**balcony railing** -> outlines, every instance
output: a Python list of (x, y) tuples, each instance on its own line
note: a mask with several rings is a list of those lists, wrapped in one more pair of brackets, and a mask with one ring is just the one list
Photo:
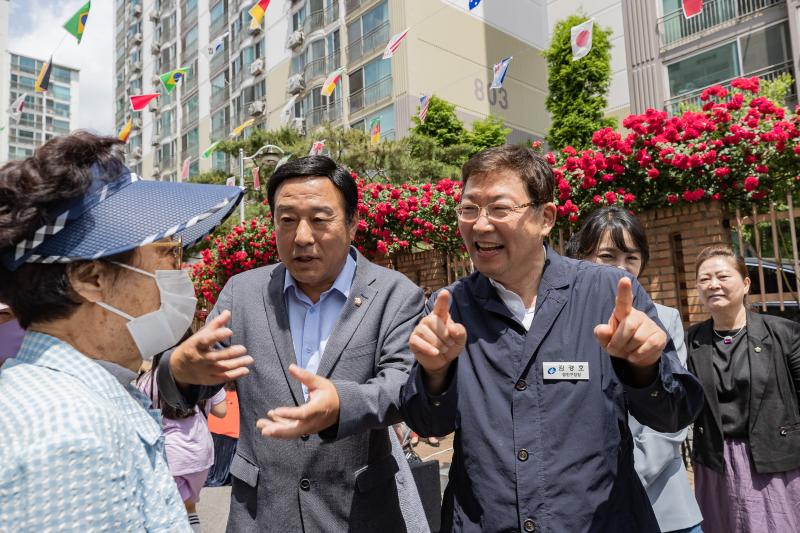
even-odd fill
[(322, 29), (324, 25), (325, 21), (325, 16), (324, 10), (317, 10), (317, 11), (310, 13), (305, 19), (303, 27), (304, 32), (307, 36), (312, 32)]
[(339, 5), (338, 0), (331, 5), (331, 9), (327, 9), (325, 12), (325, 24), (331, 24), (339, 19)]
[(658, 20), (657, 28), (660, 35), (662, 48), (672, 47), (699, 37), (705, 32), (727, 23), (733, 25), (739, 19), (778, 4), (785, 4), (787, 0), (705, 0), (701, 13), (689, 19), (685, 18), (681, 9), (668, 14)]
[(320, 106), (311, 110), (305, 114), (306, 126), (309, 129), (314, 128), (324, 123), (329, 123), (334, 122), (340, 118), (342, 114), (342, 103), (340, 99), (327, 106)]
[(227, 102), (229, 97), (229, 91), (226, 85), (225, 88), (218, 91), (212, 94), (211, 101), (211, 108), (214, 109), (221, 107), (222, 104)]
[[(688, 107), (698, 107), (702, 106), (704, 102), (700, 99), (702, 93), (708, 86), (690, 92), (672, 97), (665, 102), (665, 110), (671, 114), (676, 114), (680, 113)], [(744, 75), (744, 77), (751, 77), (755, 76), (765, 81), (771, 81), (783, 74), (787, 73), (794, 77), (794, 72), (792, 66), (792, 60), (787, 62), (767, 67)], [(736, 76), (736, 77), (709, 86), (719, 85), (729, 88), (732, 80), (743, 76)], [(795, 100), (797, 96), (794, 90), (794, 84), (790, 84), (790, 92), (787, 96), (788, 99)]]
[(177, 34), (175, 26), (169, 26), (167, 27), (162, 27), (160, 35), (160, 40), (162, 44), (162, 47), (169, 41), (173, 40)]
[(390, 98), (392, 93), (392, 80), (391, 76), (387, 76), (382, 79), (372, 84), (361, 90), (355, 92), (350, 95), (350, 109), (351, 113), (376, 104), (381, 101)]
[(209, 63), (209, 69), (212, 77), (220, 70), (225, 66), (227, 66), (229, 58), (228, 50), (225, 49), (221, 51), (214, 54), (211, 59)]
[(181, 21), (181, 27), (183, 31), (190, 29), (198, 20), (198, 9), (196, 6), (191, 12), (185, 13), (182, 12)]
[(348, 61), (352, 63), (357, 61), (363, 57), (371, 54), (378, 50), (382, 50), (385, 46), (389, 39), (389, 21), (387, 21), (363, 36), (362, 38), (350, 43), (347, 48)]
[(336, 50), (327, 56), (326, 57), (326, 68), (327, 72), (332, 72), (337, 68), (341, 67), (341, 50)]
[(310, 62), (305, 65), (304, 76), (307, 85), (311, 84), (313, 79), (320, 77), (324, 77), (326, 74), (326, 57), (321, 57)]
[(226, 12), (217, 20), (211, 24), (209, 31), (209, 38), (213, 40), (214, 39), (223, 33), (224, 29), (227, 28), (227, 23), (228, 17)]

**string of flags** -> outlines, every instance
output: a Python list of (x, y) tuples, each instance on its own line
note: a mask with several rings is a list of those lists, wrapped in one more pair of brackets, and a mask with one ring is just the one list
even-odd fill
[(418, 116), (421, 124), (425, 124), (424, 123), (426, 119), (429, 107), (430, 101), (430, 96), (426, 95), (422, 95), (420, 98), (420, 110)]
[(53, 60), (51, 56), (49, 61), (44, 63), (35, 83), (35, 92), (40, 93), (47, 92), (49, 86), (52, 69), (52, 64)]
[(250, 29), (255, 29), (261, 26), (267, 8), (271, 0), (260, 0), (248, 11), (252, 18), (250, 25)]
[(291, 120), (292, 116), (292, 112), (298, 97), (297, 95), (293, 95), (284, 107), (281, 113), (281, 124), (287, 124)]
[(474, 9), (480, 4), (481, 0), (469, 0), (468, 6), (470, 11)]
[(179, 83), (182, 81), (189, 69), (188, 67), (181, 67), (160, 75), (159, 77), (168, 95), (171, 94)]
[(376, 117), (371, 120), (370, 127), (370, 141), (372, 146), (379, 144), (381, 139), (381, 122), (380, 117)]
[(150, 94), (137, 95), (133, 95), (129, 98), (132, 110), (135, 111), (140, 111), (146, 107), (153, 100), (159, 97), (161, 95), (158, 93), (148, 93)]
[(191, 161), (191, 157), (187, 157), (183, 162), (181, 171), (179, 181), (187, 181), (189, 178), (190, 167)]
[(120, 131), (118, 135), (119, 140), (124, 141), (122, 142), (127, 142), (128, 139), (132, 130), (133, 123), (132, 118), (129, 118), (124, 127)]
[(311, 148), (309, 152), (309, 156), (317, 156), (322, 155), (325, 147), (325, 140), (320, 140), (313, 143)]
[(66, 31), (75, 37), (79, 45), (83, 36), (88, 19), (91, 6), (91, 1), (89, 1), (78, 10), (63, 26)]
[(255, 117), (247, 120), (232, 130), (229, 137), (235, 137), (239, 135), (248, 127), (249, 127), (255, 123)]
[(205, 158), (203, 159), (208, 159), (215, 150), (220, 143), (221, 141), (220, 142), (219, 140), (214, 142), (202, 153), (201, 157)]
[(214, 40), (214, 41), (208, 44), (206, 48), (206, 52), (209, 59), (210, 59), (217, 53), (221, 52), (224, 48), (224, 41), (226, 37), (228, 37), (229, 33), (225, 32)]
[(493, 80), (490, 86), (491, 89), (498, 89), (502, 87), (505, 78), (508, 71), (509, 65), (513, 58), (513, 55), (503, 59), (497, 63), (493, 67)]

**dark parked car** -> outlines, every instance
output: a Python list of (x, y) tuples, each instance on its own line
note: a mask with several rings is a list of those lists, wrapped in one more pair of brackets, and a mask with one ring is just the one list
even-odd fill
[[(795, 321), (800, 322), (800, 306), (798, 302), (797, 282), (793, 261), (782, 261), (781, 272), (784, 311), (780, 309), (781, 300), (778, 289), (778, 270), (777, 265), (774, 261), (762, 259), (762, 268), (764, 280), (764, 291), (767, 308), (766, 314), (781, 316)], [(746, 257), (745, 261), (751, 281), (750, 294), (748, 301), (753, 311), (762, 312), (761, 288), (757, 257)]]

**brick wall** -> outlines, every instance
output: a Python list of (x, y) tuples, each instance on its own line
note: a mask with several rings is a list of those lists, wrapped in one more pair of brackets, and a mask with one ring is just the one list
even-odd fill
[(696, 280), (694, 263), (697, 256), (703, 248), (712, 244), (731, 244), (731, 234), (726, 213), (719, 201), (671, 208), (663, 208), (641, 213), (640, 218), (645, 226), (650, 247), (650, 261), (639, 280), (655, 301), (664, 305), (677, 308), (687, 326), (707, 319), (709, 315), (704, 311), (699, 301), (695, 284)]
[(432, 292), (447, 285), (447, 261), (446, 254), (435, 250), (415, 253), (405, 253), (394, 256), (392, 260), (393, 267), (407, 276), (415, 283), (421, 287), (428, 287)]

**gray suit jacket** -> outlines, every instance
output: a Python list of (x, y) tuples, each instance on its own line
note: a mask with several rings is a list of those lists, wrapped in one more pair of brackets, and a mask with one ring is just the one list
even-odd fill
[[(635, 443), (634, 454), (635, 468), (646, 491), (655, 513), (661, 530), (666, 532), (690, 528), (702, 522), (702, 516), (689, 481), (681, 454), (681, 444), (687, 438), (688, 428), (672, 433), (660, 433), (638, 422), (633, 416), (629, 414), (629, 426)], [(673, 341), (682, 366), (687, 367), (687, 351), (684, 339), (684, 331), (680, 314), (676, 309), (655, 303), (658, 317)]]
[[(295, 440), (264, 439), (254, 424), (272, 408), (305, 402), (301, 385), (288, 374), (288, 365), (296, 362), (283, 290), (286, 267), (280, 264), (252, 270), (232, 277), (223, 289), (209, 320), (226, 309), (231, 311), (230, 329), (234, 332), (230, 344), (243, 344), (254, 359), (248, 375), (237, 382), (241, 421), (238, 447), (231, 466), (233, 483), (228, 531), (378, 531), (382, 533), (429, 530), (407, 462), (389, 425), (401, 420), (398, 409), (400, 388), (406, 382), (413, 359), (408, 347), (409, 336), (423, 313), (424, 298), (421, 290), (402, 274), (373, 264), (352, 249), (358, 260), (350, 295), (323, 353), (317, 373), (333, 381), (341, 401), (339, 424), (320, 433)], [(211, 391), (194, 391), (204, 397)]]

